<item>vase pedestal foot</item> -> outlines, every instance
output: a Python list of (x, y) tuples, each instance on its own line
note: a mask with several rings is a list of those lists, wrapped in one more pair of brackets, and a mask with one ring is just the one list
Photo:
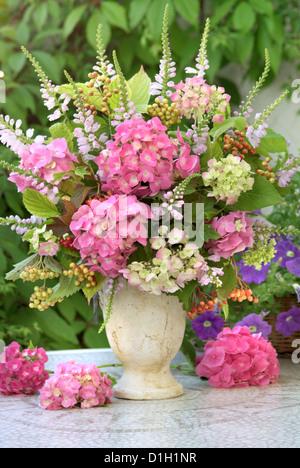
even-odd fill
[(148, 371), (141, 371), (125, 369), (123, 376), (114, 388), (114, 396), (119, 399), (138, 400), (158, 400), (175, 398), (181, 396), (184, 392), (183, 386), (178, 382), (175, 379), (168, 368), (166, 369), (155, 373), (149, 369)]

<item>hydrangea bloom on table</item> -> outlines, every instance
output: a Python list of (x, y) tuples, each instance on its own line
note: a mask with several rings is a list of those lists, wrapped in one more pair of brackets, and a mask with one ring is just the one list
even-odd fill
[(42, 388), (45, 382), (49, 377), (48, 373), (45, 369), (45, 364), (48, 360), (46, 352), (43, 348), (28, 349), (20, 350), (20, 345), (14, 342), (7, 347), (6, 347), (1, 357), (0, 370), (0, 393), (4, 395), (10, 396), (33, 395)]
[[(126, 80), (115, 52), (111, 64), (103, 45), (101, 25), (97, 35), (97, 63), (92, 69), (87, 83), (76, 83), (66, 71), (68, 85), (56, 86), (48, 78), (32, 55), (23, 49), (40, 77), (42, 97), (51, 114), (50, 138), (36, 134), (32, 129), (22, 132), (22, 122), (0, 116), (0, 141), (17, 154), (20, 162), (15, 166), (0, 160), (0, 165), (10, 173), (10, 179), (23, 194), (24, 205), (33, 217), (26, 221), (16, 217), (0, 218), (0, 224), (10, 226), (30, 244), (30, 256), (6, 276), (8, 280), (44, 281), (44, 286), (35, 288), (29, 307), (43, 311), (82, 289), (89, 302), (96, 296), (106, 278), (109, 286), (107, 294), (109, 307), (107, 320), (112, 309), (114, 296), (119, 287), (128, 282), (142, 290), (154, 294), (176, 294), (191, 316), (221, 306), (228, 316), (228, 299), (256, 301), (251, 290), (239, 278), (234, 256), (239, 252), (245, 265), (258, 267), (276, 254), (272, 238), (276, 233), (255, 223), (256, 211), (281, 201), (275, 172), (285, 170), (284, 158), (275, 165), (267, 154), (288, 152), (285, 139), (266, 127), (271, 112), (284, 98), (286, 93), (251, 122), (251, 104), (267, 77), (271, 65), (267, 53), (265, 72), (237, 114), (230, 115), (230, 97), (225, 90), (205, 82), (205, 73), (208, 68), (207, 45), (210, 23), (206, 23), (195, 66), (186, 70), (191, 76), (178, 84), (168, 33), (168, 8), (163, 25), (163, 56), (153, 84), (143, 67), (132, 79)], [(58, 279), (56, 286), (48, 288), (47, 279)], [(202, 235), (196, 241), (187, 225)], [(152, 232), (155, 224), (163, 229)], [(195, 212), (203, 214), (199, 221)], [(193, 210), (189, 216), (189, 204)], [(71, 103), (75, 108), (72, 116)]]
[(101, 406), (111, 403), (111, 398), (113, 395), (113, 391), (111, 387), (112, 382), (105, 373), (102, 375), (99, 369), (94, 364), (79, 364), (74, 361), (58, 364), (53, 375), (46, 383), (40, 393), (40, 406), (46, 410), (58, 410), (76, 407), (80, 407), (84, 409)]
[(252, 386), (265, 386), (276, 383), (280, 374), (280, 367), (276, 352), (272, 345), (259, 335), (252, 335), (248, 327), (241, 327), (237, 326), (232, 330), (226, 327), (219, 335), (216, 341), (210, 341), (205, 347), (204, 355), (197, 359), (196, 367), (196, 371), (199, 376), (207, 378), (210, 385), (219, 388), (242, 388)]

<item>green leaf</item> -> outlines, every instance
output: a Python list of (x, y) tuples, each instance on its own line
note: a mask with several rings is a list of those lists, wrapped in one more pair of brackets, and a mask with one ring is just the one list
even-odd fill
[(196, 352), (195, 348), (190, 341), (190, 340), (185, 337), (183, 341), (183, 342), (182, 346), (180, 350), (181, 352), (185, 357), (187, 361), (193, 369), (194, 367), (195, 369), (196, 357)]
[(235, 8), (232, 19), (234, 27), (239, 31), (243, 31), (245, 33), (249, 32), (253, 27), (255, 25), (256, 19), (256, 15), (251, 5), (245, 2), (239, 2), (238, 6)]
[(53, 272), (58, 274), (62, 274), (64, 270), (64, 267), (52, 257), (50, 256), (46, 256), (44, 259), (44, 266)]
[(226, 120), (221, 124), (215, 124), (213, 129), (210, 131), (210, 135), (214, 137), (215, 138), (217, 138), (223, 134), (231, 128), (235, 128), (241, 131), (244, 130), (247, 125), (247, 122), (245, 118), (241, 117), (234, 117)]
[(81, 286), (77, 286), (75, 285), (76, 279), (75, 277), (71, 278), (65, 277), (66, 276), (61, 276), (59, 284), (53, 288), (53, 294), (47, 298), (47, 303), (53, 302), (51, 301), (56, 300), (63, 298), (67, 298), (71, 296), (82, 289), (82, 284)]
[(247, 211), (252, 212), (264, 208), (275, 205), (282, 202), (283, 200), (281, 196), (274, 186), (262, 176), (254, 175), (255, 182), (252, 190), (244, 193), (241, 195), (237, 203), (229, 207), (230, 211)]
[(84, 178), (84, 176), (88, 175), (92, 172), (90, 172), (90, 168), (86, 166), (78, 166), (77, 168), (76, 166), (75, 173), (76, 175), (81, 178)]
[(232, 291), (236, 288), (237, 284), (237, 280), (235, 271), (234, 267), (230, 264), (227, 265), (223, 267), (224, 275), (221, 277), (222, 285), (221, 287), (217, 289), (218, 295), (220, 299), (224, 300), (228, 298)]
[(102, 37), (104, 46), (107, 46), (110, 41), (111, 37), (111, 29), (110, 25), (107, 21), (103, 14), (99, 11), (95, 11), (90, 17), (87, 23), (86, 28), (86, 36), (87, 40), (92, 47), (97, 51), (97, 32), (99, 24), (102, 24)]
[(128, 25), (125, 7), (113, 1), (109, 2), (110, 1), (106, 1), (104, 2), (103, 2), (101, 7), (103, 14), (108, 22), (113, 26), (115, 26), (124, 30), (124, 31), (128, 31)]
[(36, 320), (47, 337), (53, 338), (57, 337), (72, 344), (77, 345), (79, 344), (78, 340), (75, 333), (70, 325), (55, 312), (51, 309), (48, 309), (46, 313), (35, 310), (34, 309), (32, 313), (34, 314)]
[(48, 11), (47, 2), (43, 3), (41, 3), (35, 10), (33, 17), (34, 22), (38, 30), (41, 30), (44, 26), (46, 22), (48, 14)]
[(217, 140), (215, 141), (212, 146), (212, 157), (218, 160), (224, 158), (224, 155), (221, 147)]
[(191, 24), (198, 28), (199, 24), (200, 4), (201, 3), (197, 0), (175, 0), (175, 7), (178, 13), (187, 21)]
[(96, 272), (95, 271), (94, 275), (96, 279), (97, 285), (96, 287), (89, 288), (89, 289), (85, 287), (82, 289), (85, 296), (88, 301), (89, 305), (91, 300), (100, 289), (105, 279), (100, 273)]
[(246, 67), (248, 59), (252, 52), (255, 44), (255, 38), (253, 34), (251, 33), (246, 34), (242, 33), (237, 37), (236, 42), (235, 53), (236, 53), (239, 60), (242, 65)]
[(257, 153), (263, 156), (267, 157), (271, 154), (282, 153), (287, 153), (288, 151), (287, 143), (286, 139), (282, 136), (276, 133), (270, 129), (268, 129), (268, 135), (264, 136), (261, 140), (259, 147), (257, 149)]
[(129, 10), (129, 24), (131, 29), (135, 28), (141, 21), (144, 17), (148, 9), (151, 0), (132, 0), (130, 1)]
[(181, 303), (182, 303), (185, 310), (189, 311), (191, 307), (191, 301), (194, 291), (198, 284), (197, 281), (191, 281), (181, 290), (176, 292), (174, 295), (178, 297)]
[(31, 189), (25, 189), (23, 196), (23, 202), (27, 210), (33, 215), (42, 218), (47, 218), (56, 217), (60, 215), (59, 211), (52, 201), (47, 198), (47, 197), (36, 191)]
[(274, 6), (273, 8), (272, 2), (265, 0), (249, 0), (249, 2), (256, 11), (261, 14), (268, 15), (272, 15)]
[(23, 68), (26, 62), (26, 58), (23, 52), (16, 52), (9, 56), (8, 63), (10, 67), (15, 74), (18, 74)]
[(134, 103), (136, 107), (137, 112), (146, 113), (147, 111), (150, 98), (150, 92), (151, 80), (145, 71), (143, 67), (141, 67), (140, 71), (127, 82), (131, 92), (131, 99)]
[(88, 348), (96, 349), (101, 348), (109, 348), (109, 344), (105, 333), (102, 333), (100, 336), (98, 332), (99, 331), (94, 328), (89, 327), (85, 332), (83, 338), (84, 342)]
[(231, 10), (233, 7), (236, 2), (237, 4), (237, 0), (228, 0), (223, 3), (216, 9), (211, 21), (211, 25), (213, 29), (214, 28), (218, 25), (220, 21), (224, 19)]
[(45, 72), (49, 77), (52, 80), (57, 83), (61, 81), (61, 75), (62, 69), (55, 57), (49, 53), (39, 50), (33, 50), (32, 54), (39, 62)]
[(52, 139), (58, 139), (63, 138), (67, 141), (68, 147), (71, 153), (73, 150), (73, 143), (74, 135), (70, 128), (69, 129), (68, 125), (62, 122), (63, 123), (57, 123), (52, 126), (51, 126), (49, 130), (52, 137)]
[(67, 39), (74, 30), (77, 25), (80, 21), (87, 7), (86, 5), (81, 5), (72, 10), (71, 11), (68, 15), (64, 23), (63, 30), (63, 35), (64, 39)]
[(5, 279), (8, 281), (15, 281), (19, 279), (20, 277), (20, 273), (23, 272), (26, 267), (34, 266), (38, 264), (40, 260), (40, 256), (38, 254), (34, 254), (21, 262), (15, 265), (13, 270), (6, 274)]
[(221, 236), (209, 225), (205, 224), (204, 229), (204, 241), (207, 242), (212, 239), (214, 240), (218, 240)]

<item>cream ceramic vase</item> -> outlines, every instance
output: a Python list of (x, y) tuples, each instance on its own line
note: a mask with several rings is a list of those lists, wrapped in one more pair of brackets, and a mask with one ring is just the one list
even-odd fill
[[(183, 386), (175, 380), (170, 370), (171, 363), (181, 347), (184, 335), (186, 323), (186, 314), (177, 297), (164, 295), (157, 296), (141, 291), (134, 287), (127, 285), (115, 295), (112, 313), (106, 328), (108, 339), (113, 352), (124, 366), (124, 374), (114, 389), (116, 398), (136, 400), (153, 400), (173, 398), (183, 394)], [(106, 315), (105, 295), (100, 293), (100, 302), (104, 315)]]

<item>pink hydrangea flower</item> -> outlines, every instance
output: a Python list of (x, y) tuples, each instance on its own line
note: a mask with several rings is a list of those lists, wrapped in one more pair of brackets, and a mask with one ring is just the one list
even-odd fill
[(127, 260), (136, 249), (135, 243), (139, 243), (146, 246), (147, 242), (148, 232), (147, 227), (151, 214), (150, 208), (137, 200), (136, 196), (115, 195), (102, 202), (96, 199), (91, 202), (90, 206), (84, 204), (73, 216), (70, 228), (75, 237), (73, 245), (80, 253), (85, 264), (91, 266), (91, 271), (99, 271), (103, 276), (117, 277), (120, 270), (126, 266)]
[(53, 178), (56, 173), (67, 172), (73, 167), (73, 162), (77, 161), (77, 157), (69, 152), (67, 141), (63, 138), (53, 140), (49, 145), (43, 145), (35, 143), (24, 148), (19, 155), (21, 159), (21, 168), (29, 172), (31, 171), (38, 174), (38, 176), (50, 183), (52, 183), (54, 179)]
[(107, 144), (107, 150), (103, 151), (95, 161), (99, 167), (99, 173), (103, 184), (101, 188), (105, 191), (111, 191), (117, 194), (133, 194), (139, 196), (155, 195), (161, 190), (166, 190), (171, 187), (176, 177), (185, 178), (189, 175), (200, 171), (199, 157), (191, 154), (191, 149), (184, 141), (179, 131), (179, 141), (171, 138), (166, 133), (167, 129), (157, 117), (146, 122), (142, 120), (134, 119), (127, 120), (116, 128), (114, 140)]
[(80, 407), (86, 409), (111, 403), (110, 399), (113, 395), (112, 382), (105, 373), (102, 375), (99, 369), (94, 364), (79, 364), (74, 361), (59, 364), (56, 368), (54, 374), (46, 383), (44, 387), (40, 392), (40, 405), (43, 409), (50, 410), (58, 410), (76, 407)]
[(207, 246), (210, 254), (214, 256), (214, 260), (218, 262), (221, 257), (227, 259), (231, 257), (236, 253), (245, 251), (248, 248), (252, 248), (254, 244), (254, 232), (252, 226), (254, 221), (250, 216), (246, 216), (246, 212), (233, 212), (228, 215), (220, 218), (214, 218), (212, 222), (212, 227), (221, 237), (217, 240), (211, 240)]
[(44, 256), (55, 256), (57, 253), (59, 249), (59, 245), (53, 242), (46, 242), (40, 244), (39, 253), (39, 255)]
[[(36, 143), (25, 147), (20, 151), (19, 156), (21, 160), (20, 169), (24, 169), (29, 173), (33, 173), (48, 182), (58, 187), (60, 183), (54, 181), (55, 174), (70, 171), (73, 167), (73, 163), (77, 161), (76, 156), (71, 153), (68, 148), (67, 141), (63, 138), (52, 140), (48, 145)], [(9, 180), (17, 185), (19, 192), (23, 193), (26, 188), (30, 188), (38, 191), (51, 198), (51, 194), (54, 199), (58, 192), (51, 193), (51, 190), (43, 184), (39, 184), (34, 178), (28, 177), (14, 173), (11, 173)]]
[(224, 94), (226, 89), (214, 86), (209, 86), (202, 77), (196, 76), (192, 78), (187, 78), (185, 82), (180, 82), (179, 84), (174, 86), (176, 92), (171, 97), (171, 99), (175, 104), (180, 113), (188, 119), (192, 118), (197, 119), (199, 115), (210, 114), (216, 108), (216, 113), (213, 117), (213, 122), (223, 123), (224, 118), (223, 113), (225, 112), (231, 98), (228, 94)]
[(30, 349), (26, 349), (21, 352), (19, 344), (15, 342), (5, 348), (3, 355), (1, 356), (0, 371), (0, 393), (8, 396), (33, 395), (42, 388), (45, 382), (49, 377), (48, 373), (45, 369), (45, 364), (48, 360), (45, 349), (40, 348)]
[(217, 340), (208, 342), (205, 348), (204, 354), (196, 360), (196, 373), (201, 377), (208, 378), (211, 386), (219, 388), (240, 388), (252, 386), (265, 386), (277, 382), (280, 374), (280, 367), (276, 351), (270, 343), (259, 335), (252, 335), (248, 327), (238, 327), (233, 329), (227, 328), (219, 334)]

